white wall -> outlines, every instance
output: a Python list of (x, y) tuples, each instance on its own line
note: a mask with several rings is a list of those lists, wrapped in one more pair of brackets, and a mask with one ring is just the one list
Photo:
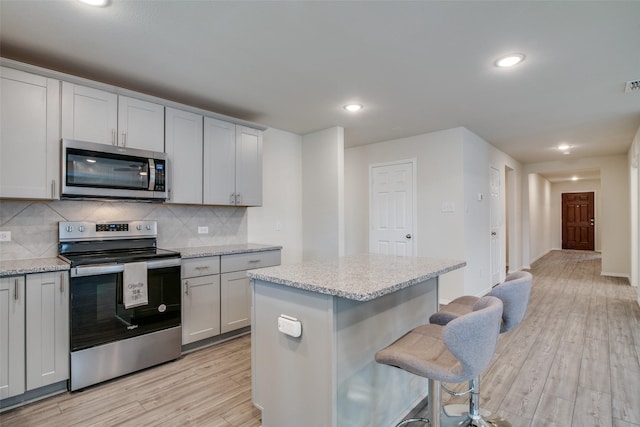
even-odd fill
[(530, 234), (529, 249), (530, 263), (525, 266), (529, 268), (531, 264), (546, 254), (551, 248), (551, 223), (550, 219), (551, 215), (550, 210), (551, 183), (539, 174), (533, 173), (528, 175), (528, 197), (529, 226), (528, 230)]
[(631, 230), (630, 225), (629, 168), (627, 155), (587, 158), (530, 164), (524, 165), (524, 172), (529, 174), (529, 182), (523, 183), (524, 205), (524, 212), (530, 216), (523, 221), (523, 251), (530, 251), (525, 254), (524, 263), (530, 263), (553, 248), (551, 237), (544, 231), (544, 224), (537, 221), (547, 218), (532, 218), (531, 213), (542, 214), (551, 206), (539, 205), (546, 202), (540, 199), (541, 192), (536, 195), (530, 194), (530, 189), (542, 184), (540, 180), (548, 182), (536, 174), (540, 173), (573, 170), (588, 170), (599, 169), (601, 176), (601, 210), (599, 223), (601, 227), (602, 275), (628, 277), (630, 273)]
[[(369, 165), (415, 158), (417, 163), (417, 204), (418, 220), (413, 234), (417, 240), (417, 256), (464, 259), (468, 264), (467, 268), (444, 275), (441, 279), (440, 297), (442, 303), (464, 294), (480, 295), (490, 288), (489, 238), (490, 233), (488, 196), (482, 201), (477, 200), (477, 193), (489, 194), (489, 169), (492, 165), (502, 172), (502, 183), (506, 164), (517, 170), (516, 179), (519, 183), (520, 164), (500, 152), (476, 135), (464, 128), (457, 128), (369, 145), (345, 149), (345, 191), (346, 253), (351, 254), (368, 251), (369, 226)], [(442, 202), (454, 203), (455, 211), (451, 213), (442, 213)], [(518, 219), (514, 225), (514, 231), (519, 232), (520, 224)], [(516, 250), (515, 263), (521, 259), (520, 253)]]
[(340, 127), (335, 127), (302, 136), (302, 216), (303, 260), (340, 256), (344, 253), (344, 129)]
[(302, 136), (272, 128), (263, 132), (263, 206), (247, 208), (247, 227), (248, 241), (252, 243), (262, 243), (278, 245), (282, 246), (282, 264), (290, 264), (302, 261), (302, 183), (301, 179), (302, 171)]
[(594, 196), (595, 210), (594, 214), (595, 220), (595, 231), (594, 235), (595, 241), (595, 251), (601, 251), (601, 232), (602, 228), (600, 222), (601, 213), (602, 209), (601, 204), (601, 184), (600, 180), (582, 180), (578, 181), (567, 181), (551, 183), (550, 218), (551, 228), (551, 249), (562, 249), (562, 193), (585, 192), (594, 192)]

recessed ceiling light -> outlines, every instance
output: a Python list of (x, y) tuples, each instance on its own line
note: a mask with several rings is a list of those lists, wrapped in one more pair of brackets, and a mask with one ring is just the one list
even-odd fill
[(579, 178), (576, 176), (574, 176), (570, 179), (573, 181), (577, 181)]
[(364, 108), (362, 104), (348, 104), (344, 106), (344, 109), (350, 112), (357, 112), (363, 109)]
[(502, 68), (511, 67), (521, 62), (525, 59), (525, 55), (520, 53), (514, 53), (501, 58), (500, 58), (495, 61), (495, 65)]
[(570, 145), (566, 144), (561, 144), (559, 145), (558, 145), (557, 149), (561, 151), (565, 151), (570, 149), (571, 147)]
[(110, 0), (78, 0), (81, 2), (92, 6), (99, 7), (103, 7), (108, 5), (109, 1)]

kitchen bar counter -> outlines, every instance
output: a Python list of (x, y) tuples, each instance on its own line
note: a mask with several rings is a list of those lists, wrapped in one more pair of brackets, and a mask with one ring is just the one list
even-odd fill
[[(397, 423), (426, 396), (427, 386), (426, 380), (396, 368), (375, 363), (374, 354), (416, 326), (427, 323), (429, 316), (438, 309), (438, 276), (465, 266), (464, 261), (365, 254), (268, 268), (248, 272), (253, 284), (252, 331), (252, 388), (254, 405), (262, 409), (262, 427), (293, 427), (301, 425), (312, 427), (386, 427)], [(287, 323), (295, 330), (299, 325), (301, 334), (297, 337), (288, 332)]]
[(287, 265), (260, 269), (247, 274), (252, 278), (329, 295), (360, 301), (368, 301), (422, 282), (429, 279), (465, 266), (465, 261), (430, 258), (408, 257), (392, 257), (376, 254), (362, 254), (353, 256), (306, 262), (301, 264)]

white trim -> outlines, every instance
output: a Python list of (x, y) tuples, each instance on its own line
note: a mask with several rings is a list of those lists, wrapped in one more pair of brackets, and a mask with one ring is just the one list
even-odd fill
[(612, 272), (608, 272), (602, 271), (601, 274), (601, 276), (615, 277), (626, 278), (630, 281), (630, 274)]

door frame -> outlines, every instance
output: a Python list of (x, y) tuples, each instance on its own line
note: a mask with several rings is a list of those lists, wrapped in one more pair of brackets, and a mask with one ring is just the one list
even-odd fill
[(395, 166), (401, 164), (412, 164), (412, 178), (413, 182), (411, 195), (413, 207), (411, 214), (412, 218), (412, 236), (411, 241), (413, 256), (418, 256), (418, 239), (417, 206), (417, 159), (415, 158), (408, 159), (372, 164), (369, 165), (369, 219), (368, 217), (369, 226), (367, 251), (370, 252), (371, 244), (372, 225), (371, 220), (374, 206), (373, 203), (373, 169), (377, 167)]

